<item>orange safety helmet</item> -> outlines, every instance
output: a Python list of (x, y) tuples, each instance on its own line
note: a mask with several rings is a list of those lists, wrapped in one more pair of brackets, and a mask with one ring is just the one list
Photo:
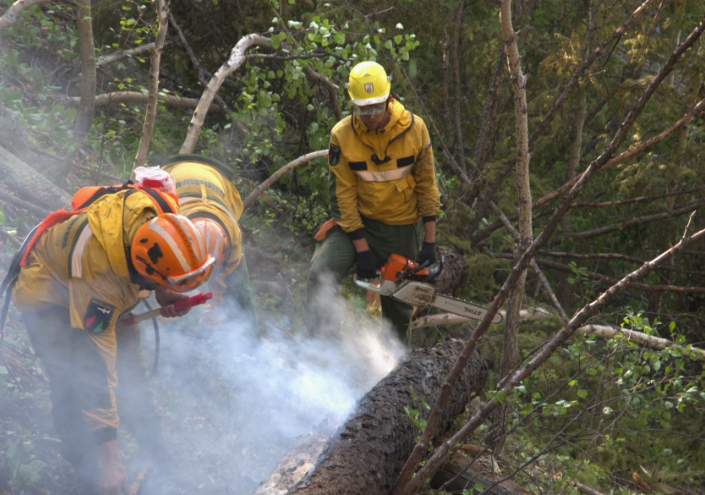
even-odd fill
[(177, 292), (188, 292), (195, 289), (207, 281), (213, 271), (215, 260), (206, 250), (203, 238), (198, 230), (186, 216), (163, 213), (146, 222), (137, 231), (131, 244), (131, 260), (136, 270), (148, 281)]
[(229, 254), (230, 246), (229, 238), (221, 224), (216, 220), (209, 218), (194, 218), (192, 221), (197, 230), (200, 232), (205, 242), (206, 249), (209, 254), (215, 258), (215, 263), (216, 267), (221, 265)]

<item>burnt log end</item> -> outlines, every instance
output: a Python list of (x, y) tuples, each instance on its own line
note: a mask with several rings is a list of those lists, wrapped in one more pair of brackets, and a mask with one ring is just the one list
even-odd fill
[[(286, 493), (299, 495), (320, 494), (362, 495), (389, 494), (420, 433), (419, 429), (405, 410), (418, 411), (420, 418), (427, 419), (430, 412), (426, 405), (432, 406), (439, 394), (444, 381), (463, 346), (463, 342), (450, 340), (434, 347), (415, 350), (358, 402), (351, 418), (336, 431), (319, 457), (314, 468)], [(486, 382), (488, 367), (483, 357), (475, 351), (453, 390), (448, 404), (442, 416), (439, 432), (445, 431), (455, 417), (462, 413), (469, 400), (481, 391)]]

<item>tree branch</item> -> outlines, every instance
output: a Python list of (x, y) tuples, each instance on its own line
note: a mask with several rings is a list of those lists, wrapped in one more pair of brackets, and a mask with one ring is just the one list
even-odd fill
[(0, 30), (15, 24), (19, 18), (19, 14), (24, 10), (34, 5), (49, 3), (60, 3), (74, 7), (77, 7), (76, 3), (69, 0), (17, 0), (10, 6), (0, 18)]
[[(532, 259), (530, 265), (536, 274), (550, 298), (554, 307), (563, 320), (567, 322), (568, 318), (567, 315), (552, 289), (549, 282), (534, 259)], [(492, 207), (499, 219), (503, 223), (514, 239), (517, 244), (520, 242), (520, 235), (503, 212), (492, 202)]]
[(199, 101), (189, 125), (186, 137), (179, 153), (192, 153), (195, 148), (202, 129), (206, 114), (215, 96), (227, 77), (241, 67), (246, 60), (245, 55), (246, 51), (254, 46), (260, 46), (270, 48), (272, 47), (271, 40), (256, 34), (250, 34), (240, 39), (233, 49), (229, 58), (218, 70), (211, 78)]
[[(557, 226), (560, 219), (574, 199), (597, 172), (614, 154), (621, 144), (632, 125), (664, 78), (672, 71), (676, 63), (688, 48), (692, 46), (705, 29), (705, 16), (698, 25), (667, 59), (661, 69), (634, 104), (608, 146), (587, 168), (579, 177), (576, 183), (565, 197), (557, 210), (549, 219), (540, 233), (514, 266), (483, 318), (472, 333), (443, 385), (442, 390), (430, 413), (424, 435), (429, 430), (435, 431), (452, 389), (475, 347), (478, 340), (488, 329), (500, 306), (505, 302), (508, 291), (514, 287), (536, 252), (549, 238)], [(408, 484), (397, 484), (395, 489), (400, 493), (415, 493), (424, 486), (425, 479), (439, 467), (439, 462), (446, 458), (447, 449), (435, 456), (436, 462), (430, 462), (419, 471)], [(495, 407), (487, 410), (486, 414), (490, 413)], [(482, 421), (488, 416), (484, 415)]]
[(11, 195), (4, 192), (0, 191), (0, 200), (2, 200), (11, 203), (40, 217), (43, 218), (51, 214), (51, 212), (32, 203), (23, 200)]
[[(692, 108), (678, 120), (658, 135), (643, 142), (638, 147), (641, 152), (648, 147), (661, 141), (676, 130), (690, 122), (696, 113), (705, 108), (705, 98)], [(582, 175), (578, 175), (573, 179), (552, 192), (542, 197), (533, 203), (532, 209), (536, 209), (563, 195), (574, 187)], [(497, 221), (477, 232), (471, 239), (472, 244), (476, 244), (488, 237), (496, 230), (503, 225)], [(600, 172), (606, 168), (634, 155), (633, 148), (602, 164), (597, 172)], [(517, 217), (513, 216), (509, 216), (510, 220)], [(556, 209), (550, 211), (555, 213)]]
[[(149, 102), (149, 95), (144, 93), (133, 91), (121, 91), (97, 95), (95, 99), (95, 107), (101, 107), (116, 103), (128, 103), (145, 104)], [(172, 106), (177, 108), (194, 109), (198, 106), (199, 100), (194, 98), (188, 98), (179, 96), (165, 95), (160, 94), (157, 98), (157, 103), (162, 103), (167, 106)], [(80, 97), (67, 97), (62, 99), (68, 103), (74, 105), (79, 104)], [(212, 103), (209, 111), (213, 113), (222, 113), (224, 109)]]
[(136, 168), (145, 164), (151, 141), (151, 137), (153, 130), (156, 117), (156, 109), (159, 87), (159, 75), (161, 63), (161, 58), (168, 28), (168, 16), (169, 10), (164, 0), (155, 0), (156, 11), (159, 25), (153, 49), (150, 54), (150, 66), (148, 90), (149, 94), (141, 138), (133, 166), (133, 173)]
[(691, 202), (688, 206), (656, 214), (637, 217), (614, 224), (587, 231), (569, 233), (565, 237), (582, 239), (586, 239), (594, 237), (641, 224), (665, 219), (689, 213), (700, 207), (705, 201), (701, 200)]
[[(671, 292), (684, 294), (689, 293), (705, 293), (705, 287), (685, 287), (670, 285), (655, 285), (636, 283), (631, 283), (630, 288), (650, 292)], [(560, 263), (548, 260), (536, 259), (535, 261), (541, 266), (545, 268), (558, 270), (568, 273), (574, 273), (574, 271), (570, 266)], [(605, 283), (613, 284), (617, 282), (617, 279), (592, 271), (585, 270), (586, 276)], [(512, 255), (508, 253), (500, 253), (492, 255), (495, 259), (512, 259)]]
[[(497, 389), (505, 395), (511, 394), (512, 390), (554, 354), (558, 347), (563, 343), (581, 326), (591, 317), (604, 307), (610, 300), (625, 290), (632, 281), (642, 278), (660, 264), (679, 253), (688, 244), (705, 236), (705, 230), (701, 230), (692, 236), (683, 238), (675, 246), (628, 275), (615, 284), (593, 301), (581, 309), (553, 338), (548, 341), (531, 361), (524, 365), (502, 382), (498, 384)], [(491, 400), (482, 405), (479, 411), (451, 438), (438, 447), (433, 453), (425, 466), (418, 471), (407, 488), (409, 494), (415, 493), (424, 486), (424, 480), (432, 476), (442, 463), (452, 449), (459, 445), (483, 423), (494, 409), (500, 404)], [(494, 314), (489, 311), (478, 327), (486, 320), (490, 321)]]
[(297, 167), (312, 160), (325, 157), (327, 156), (328, 150), (319, 150), (302, 156), (282, 167), (250, 193), (243, 203), (243, 210), (248, 208), (260, 196), (263, 191), (269, 187), (282, 176)]
[[(154, 49), (154, 43), (147, 43), (131, 49), (118, 51), (96, 58), (96, 67), (101, 68), (106, 65), (122, 60), (129, 57), (129, 58), (149, 52)], [(176, 44), (176, 42), (172, 40), (167, 40), (164, 44), (163, 48), (164, 50)]]
[(689, 194), (705, 190), (705, 186), (686, 190), (677, 191), (651, 196), (644, 196), (623, 200), (619, 200), (607, 202), (589, 202), (575, 203), (571, 205), (571, 208), (603, 207), (610, 207), (645, 202), (649, 202), (669, 197), (680, 195)]

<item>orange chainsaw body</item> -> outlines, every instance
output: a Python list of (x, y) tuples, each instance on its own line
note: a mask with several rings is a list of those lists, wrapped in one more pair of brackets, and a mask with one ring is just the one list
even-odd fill
[[(410, 259), (398, 254), (391, 254), (381, 269), (381, 274), (384, 279), (394, 282), (398, 280), (403, 275), (418, 268), (419, 264)], [(422, 278), (431, 275), (427, 267), (414, 273), (414, 276)]]

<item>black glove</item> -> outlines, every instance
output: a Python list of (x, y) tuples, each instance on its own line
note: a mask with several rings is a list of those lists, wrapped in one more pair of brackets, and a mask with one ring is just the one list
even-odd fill
[(421, 264), (428, 260), (430, 265), (436, 262), (436, 243), (432, 241), (432, 243), (424, 241), (421, 249), (419, 253), (418, 260), (419, 264)]
[(355, 272), (359, 280), (360, 279), (371, 279), (377, 277), (376, 268), (376, 260), (372, 252), (368, 248), (368, 250), (356, 253), (356, 268)]

